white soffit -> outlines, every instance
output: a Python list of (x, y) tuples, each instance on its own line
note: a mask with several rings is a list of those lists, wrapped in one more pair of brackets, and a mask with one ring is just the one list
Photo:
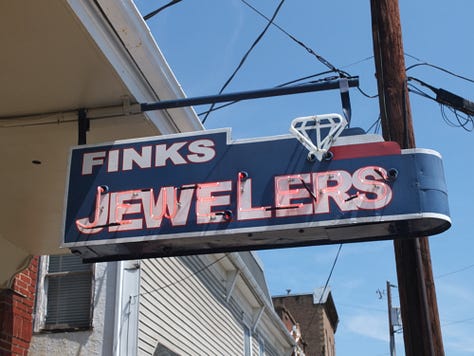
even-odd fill
[[(121, 105), (123, 96), (128, 96), (132, 102), (148, 102), (181, 95), (179, 86), (164, 62), (156, 46), (152, 47), (151, 39), (143, 42), (141, 47), (131, 52), (117, 35), (117, 29), (126, 28), (130, 36), (150, 36), (138, 12), (122, 13), (133, 4), (130, 0), (110, 1), (105, 5), (112, 18), (106, 18), (95, 2), (87, 0), (60, 0), (38, 1), (16, 0), (0, 2), (2, 17), (0, 24), (0, 38), (3, 50), (0, 59), (0, 94), (2, 98), (0, 109), (0, 164), (3, 168), (0, 177), (0, 193), (5, 204), (0, 204), (0, 262), (15, 254), (14, 262), (0, 263), (0, 287), (5, 284), (5, 275), (20, 266), (22, 254), (48, 254), (66, 252), (58, 248), (61, 236), (65, 181), (69, 148), (77, 143), (77, 118), (75, 110)], [(114, 140), (198, 129), (203, 128), (191, 109), (179, 109), (176, 121), (167, 112), (155, 112), (145, 115), (125, 116), (91, 121), (91, 128), (87, 135), (88, 143), (109, 142)], [(129, 26), (120, 22), (129, 21), (138, 25)], [(148, 55), (158, 59), (146, 63)], [(111, 14), (122, 14), (117, 18)]]
[[(115, 0), (97, 0), (97, 2), (115, 30), (124, 45), (150, 85), (155, 93), (154, 97), (146, 96), (137, 97), (138, 101), (143, 103), (156, 101), (171, 100), (179, 98), (184, 98), (185, 94), (161, 52), (147, 25), (132, 0), (117, 1)], [(180, 132), (185, 132), (202, 130), (203, 127), (193, 109), (189, 107), (168, 109), (173, 118), (173, 122)], [(149, 112), (150, 119), (155, 123), (157, 112), (153, 113)]]

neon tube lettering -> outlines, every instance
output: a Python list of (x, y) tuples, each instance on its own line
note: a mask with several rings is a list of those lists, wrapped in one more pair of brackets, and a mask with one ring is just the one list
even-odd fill
[(382, 181), (380, 181), (379, 172), (382, 172), (383, 176), (387, 178), (387, 173), (382, 167), (376, 167), (370, 166), (361, 168), (354, 172), (353, 177), (353, 184), (355, 188), (363, 192), (356, 201), (358, 208), (368, 210), (373, 210), (380, 209), (388, 205), (392, 198), (392, 190), (389, 185)]
[(137, 202), (133, 203), (125, 203), (128, 201), (132, 201), (137, 200), (141, 192), (140, 190), (130, 190), (121, 192), (111, 193), (111, 198), (109, 214), (110, 220), (109, 232), (133, 230), (142, 229), (142, 218), (128, 219), (124, 219), (124, 216), (128, 214), (134, 214), (141, 213), (141, 204)]
[(94, 219), (91, 223), (88, 217), (76, 220), (76, 226), (78, 230), (82, 233), (87, 234), (94, 234), (98, 233), (103, 230), (107, 223), (108, 219), (109, 198), (109, 194), (105, 194), (104, 195), (105, 191), (103, 187), (99, 186), (97, 189), (95, 206), (94, 213)]
[[(302, 181), (311, 184), (311, 178), (310, 174), (300, 174), (296, 175), (291, 175), (275, 177), (275, 206), (277, 209), (275, 213), (277, 217), (308, 215), (313, 213), (313, 203), (293, 203), (294, 200), (298, 200), (311, 198), (309, 193), (302, 185)], [(301, 188), (293, 188), (298, 185)]]
[(329, 200), (332, 199), (341, 211), (348, 211), (357, 209), (353, 200), (348, 200), (349, 196), (346, 192), (352, 187), (352, 177), (348, 172), (339, 170), (337, 171), (331, 171), (319, 173), (313, 173), (313, 180), (314, 190), (319, 201), (314, 202), (316, 214), (329, 213), (330, 211), (330, 207)]
[(272, 213), (271, 211), (267, 209), (269, 207), (252, 207), (252, 179), (248, 178), (243, 179), (240, 172), (237, 179), (237, 220), (246, 220), (259, 219), (270, 218)]
[(214, 196), (213, 193), (231, 191), (232, 183), (231, 181), (224, 181), (222, 182), (216, 182), (201, 184), (198, 185), (198, 189), (196, 192), (196, 222), (199, 224), (204, 224), (212, 222), (221, 222), (226, 221), (224, 215), (217, 215), (212, 211), (212, 207), (230, 205), (230, 195), (220, 195)]

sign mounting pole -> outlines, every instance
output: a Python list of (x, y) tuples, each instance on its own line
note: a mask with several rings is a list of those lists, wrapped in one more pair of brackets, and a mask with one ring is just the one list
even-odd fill
[[(397, 269), (401, 311), (404, 328), (405, 351), (407, 356), (426, 355), (444, 355), (442, 339), (431, 262), (429, 245), (427, 236), (411, 239), (400, 239), (394, 240), (394, 246)], [(383, 134), (386, 140), (398, 142), (402, 148), (415, 148), (415, 142), (411, 116), (407, 86), (398, 2), (397, 0), (371, 0), (373, 42)]]
[(358, 77), (352, 77), (348, 78), (338, 79), (297, 85), (271, 88), (232, 93), (226, 93), (218, 95), (213, 95), (197, 97), (161, 101), (153, 103), (140, 103), (140, 111), (145, 112), (145, 111), (160, 110), (179, 107), (190, 106), (246, 100), (304, 93), (320, 91), (340, 89), (340, 80), (344, 81), (348, 87), (356, 87), (360, 84)]

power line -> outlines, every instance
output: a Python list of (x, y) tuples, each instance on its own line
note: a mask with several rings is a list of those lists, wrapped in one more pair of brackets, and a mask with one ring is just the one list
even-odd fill
[(449, 272), (436, 276), (435, 279), (443, 278), (450, 275), (458, 273), (465, 271), (474, 267), (474, 264), (473, 264), (466, 266), (462, 268)]
[(368, 94), (360, 88), (360, 86), (357, 87), (357, 88), (362, 95), (370, 99), (373, 99), (378, 97), (378, 94), (372, 95)]
[[(252, 44), (248, 50), (244, 55), (240, 61), (238, 65), (234, 71), (222, 87), (219, 92), (220, 95), (224, 90), (230, 83), (243, 65), (251, 52), (263, 37), (277, 15), (285, 0), (281, 0), (279, 4), (273, 14), (271, 18), (263, 30)], [(214, 108), (215, 104), (212, 104), (210, 108), (202, 120), (203, 125), (204, 124), (213, 108)]]
[(359, 305), (348, 304), (344, 303), (337, 303), (338, 306), (346, 307), (351, 308), (365, 310), (380, 312), (385, 314), (387, 310), (374, 308), (370, 307), (367, 307)]
[[(326, 291), (328, 285), (335, 267), (343, 244), (340, 244), (337, 252), (333, 262), (328, 276), (326, 280), (326, 282), (322, 291), (319, 299), (317, 304), (320, 304)], [(305, 329), (303, 330), (308, 330), (312, 323), (316, 314), (317, 309), (315, 309)]]
[(143, 17), (144, 20), (147, 20), (156, 15), (163, 10), (178, 3), (182, 1), (183, 0), (173, 0), (168, 3), (153, 11)]
[(416, 67), (421, 66), (427, 66), (441, 71), (451, 75), (460, 79), (462, 79), (471, 83), (474, 83), (474, 79), (469, 78), (455, 73), (449, 70), (439, 66), (426, 62), (421, 62), (423, 63), (418, 63), (410, 66), (406, 68), (406, 72)]
[[(309, 53), (317, 58), (317, 60), (330, 69), (331, 72), (335, 72), (344, 77), (350, 77), (351, 74), (338, 68), (335, 66), (325, 58), (316, 52), (310, 47), (305, 44), (305, 43), (298, 39), (276, 23), (274, 22), (271, 24), (274, 26), (296, 43), (305, 49)], [(268, 17), (261, 12), (245, 0), (240, 0), (242, 2), (262, 17), (268, 21), (269, 21)], [(378, 98), (378, 95), (372, 95), (368, 94), (364, 91), (358, 86), (357, 88), (362, 95), (370, 99)], [(373, 56), (370, 56), (354, 63), (348, 65), (344, 67), (347, 67), (365, 61), (369, 60), (373, 58)]]
[[(303, 47), (306, 51), (314, 56), (323, 64), (327, 67), (333, 72), (341, 73), (345, 75), (350, 76), (346, 73), (338, 69), (326, 59), (314, 51), (314, 50), (292, 35), (280, 26), (272, 21), (272, 25), (274, 26), (291, 39), (298, 44)], [(257, 9), (250, 4), (245, 0), (241, 0), (242, 2), (255, 12), (268, 21), (270, 21), (270, 19)]]
[[(331, 71), (326, 71), (307, 76), (290, 81), (275, 86), (272, 88), (278, 88), (297, 83), (303, 80), (311, 79), (312, 78), (326, 74), (331, 73), (333, 72)], [(218, 110), (240, 102), (240, 100), (235, 100), (233, 101), (213, 108), (197, 114), (199, 116), (205, 115), (208, 112), (213, 112)], [(333, 79), (337, 79), (334, 77), (326, 77), (316, 81), (306, 82), (309, 83), (315, 83), (319, 81), (324, 81)], [(307, 83), (303, 83), (301, 84), (305, 84)]]
[(464, 323), (472, 321), (474, 321), (474, 317), (470, 317), (470, 318), (454, 321), (445, 323), (444, 325), (443, 323), (443, 327), (452, 325), (457, 324)]
[(380, 113), (378, 117), (374, 122), (366, 131), (366, 133), (368, 133), (373, 129), (374, 134), (375, 133), (379, 133), (381, 125), (381, 118)]
[(414, 85), (410, 83), (408, 83), (408, 87), (409, 91), (413, 93), (423, 97), (431, 100), (436, 101), (435, 97), (432, 96), (427, 93)]
[(404, 54), (405, 56), (413, 59), (418, 61), (419, 62), (423, 62), (423, 60), (421, 60), (421, 59), (414, 56), (406, 52), (404, 52)]
[[(457, 128), (462, 128), (471, 133), (474, 129), (474, 118), (469, 115), (463, 115), (457, 110), (448, 106), (440, 104), (441, 115), (443, 119), (449, 126)], [(448, 117), (448, 114), (446, 113), (446, 109), (450, 111), (455, 117), (456, 121), (454, 121)]]
[(350, 63), (346, 65), (341, 66), (340, 68), (346, 68), (351, 67), (364, 62), (367, 61), (371, 60), (375, 57), (373, 55), (371, 56), (369, 56), (354, 62)]
[(342, 248), (342, 244), (340, 244), (334, 260), (329, 274), (320, 297), (318, 304), (321, 303), (323, 297), (328, 285), (335, 267), (341, 250)]
[[(474, 103), (453, 93), (441, 88), (436, 88), (429, 84), (415, 77), (408, 77), (408, 81), (414, 81), (436, 94), (435, 98), (420, 89), (412, 85), (408, 86), (410, 91), (429, 99), (433, 100), (440, 104), (441, 104), (441, 114), (445, 122), (452, 127), (460, 127), (469, 132), (474, 131)], [(446, 107), (453, 114), (456, 119), (455, 121), (449, 118), (446, 112)]]

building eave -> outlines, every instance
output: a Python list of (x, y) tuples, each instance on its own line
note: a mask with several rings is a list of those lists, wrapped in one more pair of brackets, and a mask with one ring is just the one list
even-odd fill
[[(96, 0), (98, 4), (123, 45), (123, 49), (127, 51), (131, 59), (139, 70), (152, 92), (136, 92), (135, 98), (141, 103), (185, 98), (185, 93), (170, 68), (149, 29), (135, 5), (132, 1)], [(192, 107), (184, 107), (161, 112), (150, 112), (146, 113), (150, 120), (159, 128), (161, 133), (185, 132), (202, 130), (203, 127)], [(163, 115), (167, 115), (168, 127), (163, 128)]]
[[(143, 20), (136, 10), (127, 12), (135, 7), (131, 0), (114, 1), (54, 0), (43, 3), (20, 0), (0, 4), (0, 9), (4, 15), (0, 38), (6, 50), (0, 59), (4, 86), (0, 87), (3, 103), (0, 109), (0, 145), (2, 152), (0, 163), (5, 169), (0, 180), (2, 198), (9, 202), (0, 209), (0, 288), (6, 287), (13, 274), (22, 268), (29, 255), (64, 253), (69, 251), (59, 249), (61, 238), (66, 173), (68, 169), (68, 154), (70, 147), (78, 143), (78, 109), (89, 110), (111, 107), (119, 109), (126, 97), (133, 103), (181, 98), (184, 94), (151, 36)], [(129, 115), (125, 112), (119, 112), (104, 119), (91, 121), (90, 130), (87, 134), (87, 143), (111, 142), (115, 140), (203, 129), (192, 108)], [(131, 38), (142, 39), (141, 45), (134, 48), (133, 42), (124, 37), (124, 32)]]

